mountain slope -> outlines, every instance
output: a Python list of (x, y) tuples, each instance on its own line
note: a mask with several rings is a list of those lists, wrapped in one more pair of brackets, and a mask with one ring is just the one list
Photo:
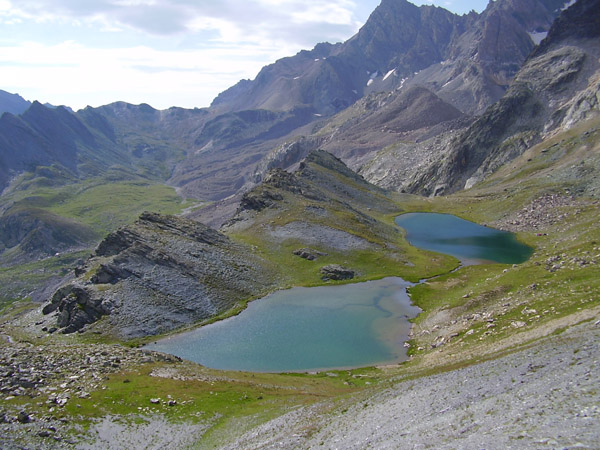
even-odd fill
[[(341, 44), (319, 44), (311, 51), (304, 51), (266, 67), (252, 81), (244, 80), (218, 96), (212, 106), (220, 110), (230, 111), (261, 108), (287, 110), (299, 105), (311, 106), (317, 113), (329, 115), (347, 107), (366, 94), (376, 91), (391, 90), (405, 83), (423, 84), (466, 113), (479, 112), (501, 96), (510, 81), (535, 44), (528, 32), (544, 32), (548, 30), (559, 9), (565, 2), (554, 0), (504, 0), (491, 3), (481, 15), (474, 13), (464, 16), (458, 16), (440, 8), (429, 6), (418, 7), (404, 0), (384, 0), (354, 37)], [(414, 75), (433, 66), (436, 68), (426, 73)]]
[[(22, 433), (31, 426), (56, 426), (58, 436), (96, 418), (102, 424), (78, 435), (99, 442), (97, 430), (119, 421), (118, 442), (147, 439), (155, 427), (171, 430), (182, 425), (193, 415), (218, 417), (190, 436), (197, 446), (224, 448), (261, 448), (275, 445), (293, 448), (333, 447), (367, 441), (379, 447), (448, 446), (487, 448), (496, 444), (536, 450), (542, 441), (553, 447), (595, 446), (597, 429), (588, 416), (598, 402), (597, 383), (599, 292), (598, 201), (569, 193), (577, 182), (588, 192), (600, 189), (598, 173), (600, 135), (597, 118), (541, 142), (472, 190), (433, 199), (399, 195), (395, 209), (451, 213), (492, 226), (519, 231), (519, 239), (535, 247), (531, 260), (515, 266), (492, 264), (462, 267), (411, 289), (412, 300), (424, 310), (414, 322), (410, 361), (400, 365), (291, 375), (221, 372), (136, 349), (92, 343), (98, 336), (93, 333), (64, 337), (42, 331), (51, 324), (35, 311), (0, 324), (1, 332), (25, 341), (7, 342), (3, 366), (17, 374), (17, 385), (4, 384), (8, 392), (42, 393), (48, 386), (58, 386), (51, 401), (67, 404), (56, 413), (66, 420), (57, 423), (49, 415), (37, 414), (34, 425), (17, 423), (16, 416), (25, 408), (32, 414), (47, 408), (33, 395), (4, 401), (8, 423), (1, 424), (6, 441), (33, 444), (47, 439), (36, 433)], [(328, 263), (348, 261), (349, 268), (382, 268), (384, 264), (397, 271), (415, 270), (415, 278), (432, 268), (434, 254), (422, 259), (396, 239), (391, 220), (382, 220), (381, 212), (399, 213), (388, 205), (389, 194), (367, 183), (330, 156), (317, 151), (294, 175), (276, 170), (249, 196), (272, 201), (262, 209), (242, 208), (228, 238), (251, 241), (286, 274), (310, 281), (320, 279), (319, 268)], [(335, 249), (339, 233), (314, 243), (315, 226), (293, 230), (296, 222), (310, 219), (320, 232), (333, 227), (370, 245), (382, 246), (373, 235), (357, 235), (362, 220), (365, 231), (385, 228), (388, 247), (370, 252), (378, 257), (364, 265), (368, 249)], [(24, 384), (55, 360), (61, 355), (51, 378)], [(291, 252), (308, 244), (318, 246), (311, 261)], [(361, 205), (362, 214), (340, 214), (344, 203)], [(405, 418), (412, 433), (397, 433), (398, 417)], [(121, 247), (111, 238), (100, 252), (108, 254)], [(141, 414), (147, 427), (141, 427), (125, 418)], [(108, 371), (108, 379), (97, 380), (100, 364)], [(514, 424), (517, 413), (527, 420), (522, 429)], [(167, 241), (178, 233), (162, 225)], [(108, 324), (109, 315), (88, 330)], [(158, 220), (178, 225), (185, 223), (164, 218)], [(102, 269), (91, 276), (112, 276)], [(214, 232), (206, 232), (215, 240), (224, 239)], [(329, 191), (335, 196), (330, 200), (320, 197)], [(395, 255), (396, 261), (381, 259), (387, 254)], [(76, 402), (65, 396), (77, 392)], [(548, 424), (566, 424), (560, 430)], [(406, 404), (419, 405), (407, 411)]]
[[(501, 0), (491, 3), (483, 13), (458, 16), (443, 9), (429, 6), (416, 7), (405, 0), (384, 0), (355, 36), (341, 44), (319, 44), (312, 50), (284, 59), (264, 68), (253, 81), (245, 80), (217, 97), (211, 108), (204, 110), (186, 110), (175, 108), (159, 112), (146, 105), (133, 106), (120, 103), (80, 111), (74, 116), (89, 128), (95, 142), (77, 144), (95, 150), (85, 153), (92, 172), (113, 161), (135, 170), (137, 174), (168, 181), (186, 196), (217, 201), (247, 190), (255, 183), (255, 173), (268, 153), (300, 135), (309, 135), (322, 126), (323, 118), (343, 110), (371, 94), (412, 88), (425, 88), (447, 104), (466, 115), (477, 114), (503, 94), (512, 77), (534, 45), (530, 32), (546, 32), (562, 2), (555, 0)], [(343, 157), (355, 169), (367, 163), (375, 153), (394, 143), (389, 135), (374, 132), (379, 123), (373, 122), (374, 127), (362, 141), (372, 141), (376, 144), (365, 148), (353, 137), (342, 151), (335, 142), (327, 149)], [(39, 164), (47, 165), (56, 159), (57, 154), (34, 160), (26, 151), (22, 161), (0, 161), (0, 182), (4, 185), (15, 174)], [(71, 148), (70, 157), (74, 156), (72, 143), (48, 143), (41, 154), (48, 153), (50, 147)], [(414, 115), (422, 119), (426, 116), (416, 108)], [(407, 104), (407, 117), (416, 105)], [(100, 148), (103, 162), (94, 158)], [(424, 120), (420, 128), (430, 125), (430, 121)], [(344, 156), (358, 155), (356, 160)]]
[(596, 25), (600, 19), (600, 10), (598, 1), (583, 0), (570, 7), (552, 27), (539, 49), (531, 55), (517, 75), (507, 94), (496, 104), (491, 107), (451, 144), (447, 154), (423, 173), (416, 176), (410, 189), (424, 194), (436, 194), (455, 191), (472, 186), (503, 164), (519, 155), (543, 138), (559, 130), (566, 130), (574, 124), (600, 115), (600, 105), (597, 99), (600, 88), (600, 51), (597, 44), (599, 33)]
[[(561, 2), (546, 0), (501, 0), (491, 3), (484, 13), (458, 17), (438, 8), (413, 6), (403, 0), (385, 0), (356, 36), (343, 44), (317, 46), (315, 50), (275, 63), (253, 82), (243, 83), (249, 97), (237, 88), (229, 100), (226, 94), (210, 109), (157, 111), (147, 105), (112, 104), (99, 108), (87, 108), (74, 114), (63, 108), (49, 109), (36, 102), (21, 116), (4, 115), (0, 122), (0, 180), (6, 187), (0, 206), (6, 225), (14, 229), (16, 217), (40, 224), (40, 234), (58, 237), (38, 252), (8, 247), (10, 239), (3, 240), (4, 260), (23, 261), (95, 244), (95, 240), (151, 206), (166, 212), (178, 212), (176, 197), (161, 194), (159, 202), (144, 199), (143, 191), (164, 183), (177, 187), (182, 196), (225, 203), (194, 212), (195, 216), (220, 225), (231, 216), (241, 195), (265, 177), (270, 168), (295, 168), (310, 151), (321, 148), (334, 153), (369, 180), (390, 189), (431, 194), (453, 191), (474, 183), (539, 139), (537, 128), (547, 125), (551, 111), (538, 112), (537, 105), (555, 101), (544, 93), (546, 86), (536, 73), (550, 70), (542, 64), (523, 71), (511, 94), (467, 131), (474, 119), (468, 112), (476, 112), (500, 95), (534, 42), (528, 32), (543, 33)], [(582, 119), (595, 94), (580, 84), (563, 92), (561, 100), (573, 95), (572, 106), (563, 111), (563, 126)], [(286, 87), (284, 110), (256, 109), (266, 97), (274, 99), (283, 92), (272, 87), (281, 80), (308, 83), (305, 98)], [(573, 53), (573, 68), (565, 68), (567, 77), (583, 63), (582, 70), (593, 70), (592, 58), (582, 59)], [(67, 236), (55, 227), (78, 222), (77, 239), (59, 242)], [(514, 111), (528, 105), (539, 123), (527, 125)], [(530, 77), (537, 92), (533, 97), (517, 86), (526, 86)], [(121, 199), (133, 205), (125, 214), (117, 212)], [(89, 211), (100, 208), (107, 208), (106, 218)], [(445, 154), (456, 146), (464, 149), (451, 157)], [(355, 91), (350, 98), (335, 90)], [(352, 104), (334, 116), (325, 117), (348, 104)], [(469, 93), (455, 98), (445, 93)], [(337, 106), (330, 107), (336, 98), (344, 100)], [(549, 59), (559, 60), (565, 56), (559, 53)], [(506, 131), (498, 131), (504, 119)], [(464, 103), (465, 97), (478, 101)]]
[[(244, 195), (237, 213), (223, 229), (226, 235), (197, 222), (171, 216), (143, 213), (134, 224), (125, 226), (110, 234), (99, 244), (91, 258), (75, 269), (76, 278), (57, 289), (44, 309), (45, 314), (56, 313), (56, 325), (62, 332), (87, 331), (125, 339), (153, 336), (239, 309), (248, 301), (274, 290), (300, 284), (313, 285), (322, 283), (324, 267), (344, 265), (360, 280), (400, 273), (409, 278), (418, 272), (415, 264), (424, 260), (423, 254), (407, 246), (398, 229), (383, 218), (398, 211), (398, 206), (383, 190), (370, 184), (349, 169), (338, 158), (319, 150), (308, 155), (295, 174), (276, 169), (260, 184)], [(453, 259), (438, 257), (424, 271), (435, 274), (454, 265)], [(319, 255), (308, 260), (307, 255)]]
[[(175, 147), (155, 138), (146, 129), (141, 136), (128, 132), (120, 134), (105, 116), (95, 113), (90, 107), (76, 115), (63, 107), (49, 108), (35, 102), (20, 116), (5, 113), (0, 119), (0, 186), (3, 190), (0, 200), (0, 259), (5, 263), (25, 262), (67, 251), (92, 247), (105, 232), (113, 230), (120, 225), (121, 216), (129, 216), (130, 211), (142, 212), (143, 208), (129, 202), (126, 209), (120, 208), (122, 202), (133, 200), (140, 203), (163, 203), (164, 197), (155, 186), (169, 177), (174, 162), (181, 154)], [(146, 186), (156, 199), (142, 199), (142, 186)]]
[[(322, 148), (342, 158), (351, 168), (358, 170), (370, 180), (388, 188), (406, 191), (414, 190), (413, 177), (419, 176), (441, 157), (452, 140), (489, 106), (503, 95), (528, 54), (534, 47), (534, 39), (546, 32), (564, 4), (559, 1), (518, 0), (492, 2), (481, 15), (473, 13), (459, 18), (439, 8), (427, 7), (418, 8), (404, 1), (383, 1), (356, 36), (344, 43), (333, 46), (317, 46), (318, 56), (311, 62), (311, 54), (305, 52), (265, 68), (274, 84), (264, 83), (261, 75), (253, 82), (244, 82), (247, 95), (258, 98), (262, 95), (277, 95), (277, 70), (285, 70), (285, 78), (297, 82), (309, 76), (296, 73), (296, 58), (302, 59), (304, 65), (324, 64), (323, 55), (329, 51), (327, 59), (343, 60), (361, 80), (353, 82), (353, 90), (364, 96), (334, 116), (315, 123), (312, 135), (287, 141), (279, 145), (258, 163), (250, 181), (246, 176), (246, 186), (263, 177), (268, 169), (274, 167), (292, 167), (312, 150)], [(246, 97), (236, 88), (232, 108), (239, 107)], [(220, 109), (222, 100), (227, 107), (226, 94), (215, 107)], [(285, 90), (287, 102), (295, 96), (287, 95), (291, 88)]]

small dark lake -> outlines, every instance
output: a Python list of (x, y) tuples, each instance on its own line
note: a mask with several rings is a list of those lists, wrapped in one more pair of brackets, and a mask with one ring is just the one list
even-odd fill
[(519, 242), (512, 233), (486, 227), (448, 214), (430, 213), (409, 213), (397, 217), (395, 220), (398, 225), (406, 230), (406, 236), (411, 245), (424, 249), (451, 255), (461, 260), (464, 265), (495, 262), (497, 263), (516, 264), (527, 261), (533, 252), (532, 248)]
[[(407, 340), (411, 325), (408, 319), (416, 316), (420, 310), (412, 305), (405, 289), (411, 284), (399, 278), (392, 277), (380, 280), (353, 284), (307, 288), (296, 288), (276, 292), (264, 298), (250, 303), (245, 311), (234, 317), (158, 341), (145, 348), (173, 354), (215, 369), (263, 372), (293, 372), (348, 368), (396, 363), (407, 359), (403, 343)], [(476, 264), (484, 262), (519, 263), (528, 259), (532, 252), (531, 248), (518, 242), (512, 234), (488, 228), (447, 214), (412, 213), (399, 216), (395, 222), (406, 231), (409, 242), (414, 246), (455, 256), (465, 264)]]

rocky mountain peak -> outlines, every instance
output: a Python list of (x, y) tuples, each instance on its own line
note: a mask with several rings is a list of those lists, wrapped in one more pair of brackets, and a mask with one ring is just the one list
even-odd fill
[(372, 69), (377, 69), (381, 71), (395, 69), (398, 77), (405, 77), (428, 66), (444, 59), (445, 52), (457, 27), (462, 24), (463, 19), (442, 8), (424, 6), (420, 8), (405, 0), (384, 0), (375, 10), (354, 38), (348, 40), (347, 45), (351, 52), (359, 51), (365, 55), (367, 62), (373, 65)]
[(551, 27), (546, 38), (540, 44), (531, 55), (532, 58), (547, 51), (552, 45), (570, 38), (577, 39), (591, 39), (600, 37), (600, 0), (578, 0), (577, 2), (565, 10), (554, 22)]
[(600, 115), (600, 105), (597, 94), (600, 90), (599, 65), (600, 50), (596, 42), (589, 39), (600, 35), (597, 25), (600, 21), (599, 1), (588, 0), (578, 2), (562, 12), (539, 47), (530, 55), (515, 77), (514, 81), (504, 97), (489, 108), (466, 130), (450, 143), (445, 153), (441, 154), (441, 161), (431, 165), (427, 171), (420, 174), (412, 190), (428, 194), (443, 194), (471, 187), (503, 165), (517, 157), (553, 132), (567, 130), (573, 125)]
[(6, 112), (17, 115), (22, 113), (30, 107), (31, 103), (23, 98), (19, 95), (0, 90), (0, 115)]

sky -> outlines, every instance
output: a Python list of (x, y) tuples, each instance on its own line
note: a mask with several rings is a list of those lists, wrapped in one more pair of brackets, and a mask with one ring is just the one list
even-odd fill
[[(0, 0), (0, 89), (19, 94), (28, 100), (69, 106), (76, 110), (88, 106), (99, 106), (116, 101), (124, 101), (135, 104), (147, 103), (158, 109), (176, 106), (189, 108), (209, 106), (216, 95), (242, 79), (254, 79), (262, 67), (286, 56), (291, 56), (303, 49), (311, 49), (319, 42), (342, 42), (354, 35), (381, 0)], [(412, 1), (417, 5), (434, 4), (463, 15), (473, 9), (481, 13), (488, 0), (442, 0), (438, 1)]]

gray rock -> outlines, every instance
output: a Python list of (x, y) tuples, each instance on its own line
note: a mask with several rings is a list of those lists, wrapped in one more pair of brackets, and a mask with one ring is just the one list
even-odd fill
[(17, 421), (24, 424), (32, 422), (32, 418), (31, 417), (28, 413), (24, 411), (20, 411), (17, 416)]
[(231, 241), (227, 236), (198, 222), (172, 216), (144, 213), (135, 223), (124, 227), (109, 235), (98, 247), (95, 254), (85, 263), (85, 272), (73, 281), (56, 290), (49, 303), (42, 309), (45, 314), (57, 312), (57, 325), (65, 334), (83, 330), (103, 317), (108, 318), (102, 323), (113, 332), (126, 339), (163, 333), (221, 313), (231, 308), (237, 301), (268, 292), (274, 277), (267, 263), (253, 254), (249, 248)]
[(295, 250), (294, 250), (293, 254), (300, 257), (311, 261), (315, 260), (320, 256), (325, 256), (328, 254), (309, 248), (303, 248)]
[(331, 264), (333, 265), (328, 265), (321, 268), (322, 279), (326, 281), (329, 280), (344, 280), (353, 279), (355, 275), (354, 271), (335, 264)]

